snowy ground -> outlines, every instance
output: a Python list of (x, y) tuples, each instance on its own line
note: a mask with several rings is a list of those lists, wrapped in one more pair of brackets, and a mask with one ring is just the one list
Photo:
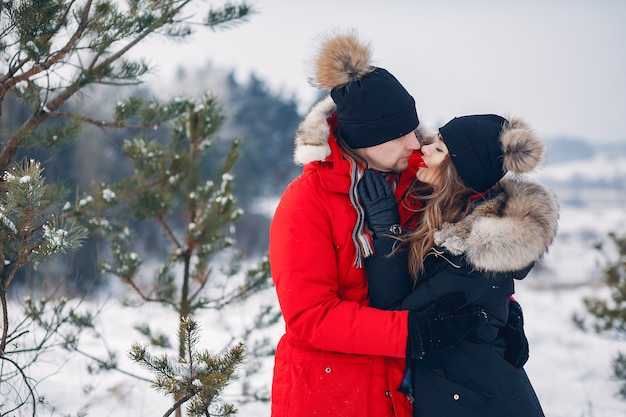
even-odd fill
[(582, 332), (572, 324), (571, 316), (574, 311), (581, 312), (581, 298), (597, 292), (587, 287), (559, 290), (534, 290), (523, 286), (518, 291), (518, 299), (524, 307), (527, 331), (531, 349), (530, 359), (525, 368), (541, 402), (547, 417), (616, 417), (626, 415), (626, 401), (615, 396), (619, 386), (611, 377), (611, 359), (620, 348), (624, 352), (624, 341), (611, 340)]
[[(611, 379), (610, 360), (620, 348), (624, 351), (624, 343), (580, 331), (573, 325), (571, 318), (574, 311), (582, 312), (581, 297), (604, 292), (602, 288), (585, 286), (562, 289), (535, 288), (525, 283), (518, 288), (517, 296), (525, 309), (526, 325), (531, 347), (531, 356), (526, 369), (548, 417), (614, 417), (626, 415), (626, 402), (616, 397), (617, 383)], [(161, 416), (171, 403), (151, 390), (147, 384), (135, 381), (122, 375), (110, 374), (89, 375), (85, 370), (86, 361), (76, 358), (66, 363), (56, 360), (39, 370), (46, 374), (62, 365), (57, 373), (48, 377), (39, 387), (57, 407), (55, 415), (73, 414), (86, 407), (89, 416)], [(108, 305), (101, 318), (110, 346), (118, 346), (119, 357), (123, 358), (131, 342), (139, 338), (132, 325), (146, 321), (159, 324), (166, 328), (174, 328), (176, 321), (172, 314), (153, 307), (145, 307), (143, 318), (134, 318), (135, 313), (120, 306)], [(228, 341), (223, 332), (208, 332), (216, 318), (200, 320), (205, 330), (202, 339), (207, 347), (218, 350)], [(269, 416), (269, 404), (240, 405), (240, 416)], [(271, 381), (271, 361), (266, 361), (263, 370), (255, 377), (254, 384), (269, 387)], [(230, 322), (246, 321), (246, 309), (241, 308), (238, 315), (231, 313)], [(123, 359), (124, 367), (140, 374), (138, 368)], [(238, 384), (231, 388), (231, 395), (237, 396)], [(92, 347), (97, 351), (99, 344)], [(276, 330), (275, 337), (281, 332)]]

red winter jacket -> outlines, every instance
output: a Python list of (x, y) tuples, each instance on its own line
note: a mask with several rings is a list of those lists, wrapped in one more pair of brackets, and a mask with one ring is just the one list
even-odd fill
[[(397, 391), (404, 373), (407, 336), (407, 311), (383, 311), (369, 307), (365, 269), (355, 266), (356, 247), (351, 235), (358, 217), (349, 199), (350, 175), (349, 163), (344, 159), (332, 133), (334, 120), (334, 104), (328, 99), (316, 106), (301, 124), (296, 140), (295, 161), (305, 163), (304, 172), (289, 185), (279, 203), (270, 228), (270, 259), (272, 274), (287, 330), (277, 346), (272, 391), (272, 417), (388, 417), (411, 417), (411, 407), (405, 395)], [(409, 168), (401, 175), (395, 193), (401, 197), (414, 179), (415, 169)], [(408, 211), (402, 215), (403, 220), (411, 216)]]

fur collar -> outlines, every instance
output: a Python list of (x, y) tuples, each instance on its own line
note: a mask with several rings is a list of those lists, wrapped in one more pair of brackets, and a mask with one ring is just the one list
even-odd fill
[(550, 190), (539, 184), (518, 179), (504, 178), (492, 190), (492, 198), (477, 206), (471, 214), (456, 224), (446, 223), (435, 235), (435, 244), (444, 248), (454, 255), (463, 255), (467, 263), (479, 270), (496, 272), (515, 271), (526, 267), (544, 254), (553, 240), (557, 230), (559, 209), (556, 197)]
[(311, 110), (300, 124), (296, 133), (295, 139), (294, 162), (300, 165), (315, 161), (324, 161), (331, 153), (331, 149), (328, 143), (330, 129), (327, 120), (336, 111), (336, 106), (331, 97), (329, 96), (316, 104)]

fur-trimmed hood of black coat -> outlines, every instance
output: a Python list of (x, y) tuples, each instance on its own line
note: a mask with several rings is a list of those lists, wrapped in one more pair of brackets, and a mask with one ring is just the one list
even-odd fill
[(515, 271), (526, 267), (546, 253), (555, 236), (558, 227), (559, 207), (557, 199), (553, 192), (544, 186), (530, 181), (508, 177), (501, 180), (491, 191), (491, 198), (477, 206), (472, 213), (457, 223), (453, 224), (446, 223), (434, 236), (436, 245), (444, 248), (452, 254), (463, 256), (467, 263), (478, 270), (494, 272)]

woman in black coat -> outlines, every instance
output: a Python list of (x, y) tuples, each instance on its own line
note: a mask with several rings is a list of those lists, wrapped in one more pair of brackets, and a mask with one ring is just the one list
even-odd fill
[(522, 121), (509, 121), (497, 115), (475, 115), (456, 118), (445, 125), (421, 148), (424, 162), (419, 170), (413, 195), (423, 200), (418, 229), (394, 238), (388, 232), (397, 221), (397, 208), (393, 199), (387, 198), (391, 189), (381, 174), (367, 169), (358, 187), (368, 225), (372, 232), (376, 254), (366, 259), (371, 306), (384, 309), (406, 309), (423, 311), (443, 297), (459, 308), (459, 303), (479, 306), (487, 313), (487, 319), (484, 327), (450, 350), (426, 355), (421, 359), (409, 362), (403, 390), (414, 397), (414, 417), (539, 417), (544, 415), (536, 395), (522, 366), (527, 358), (527, 349), (517, 349), (512, 357), (507, 346), (522, 347), (527, 340), (510, 326), (523, 327), (520, 305), (512, 300), (515, 279), (523, 279), (539, 257), (546, 252), (555, 235), (558, 221), (558, 203), (553, 193), (541, 185), (517, 178), (504, 177), (507, 172), (522, 173), (532, 170), (542, 159), (543, 145)]

